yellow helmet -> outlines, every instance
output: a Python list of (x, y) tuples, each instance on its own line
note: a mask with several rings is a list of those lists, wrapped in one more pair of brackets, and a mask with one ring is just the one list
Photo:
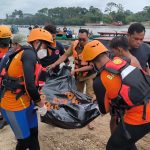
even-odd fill
[(53, 39), (51, 34), (47, 31), (44, 29), (38, 28), (34, 28), (36, 29), (32, 29), (28, 37), (28, 43), (30, 43), (36, 40), (39, 40), (46, 41), (51, 44), (53, 43)]
[(0, 26), (0, 38), (4, 39), (5, 38), (11, 38), (12, 34), (12, 33), (9, 27), (7, 26)]
[(94, 40), (90, 42), (85, 45), (83, 50), (82, 53), (82, 57), (83, 61), (90, 61), (97, 57), (99, 54), (103, 53), (108, 51), (108, 50), (102, 43), (97, 40)]

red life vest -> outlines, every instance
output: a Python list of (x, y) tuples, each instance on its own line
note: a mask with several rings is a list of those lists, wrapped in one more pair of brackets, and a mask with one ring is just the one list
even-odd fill
[(146, 106), (148, 102), (150, 99), (150, 76), (147, 75), (141, 70), (140, 69), (130, 65), (128, 62), (118, 57), (115, 57), (113, 60), (108, 62), (104, 67), (104, 69), (114, 74), (119, 74), (122, 81), (122, 84), (119, 92), (117, 97), (116, 98), (112, 100), (112, 105), (113, 103), (115, 108), (116, 107), (124, 109), (129, 109), (136, 106), (143, 105), (143, 119), (146, 119)]

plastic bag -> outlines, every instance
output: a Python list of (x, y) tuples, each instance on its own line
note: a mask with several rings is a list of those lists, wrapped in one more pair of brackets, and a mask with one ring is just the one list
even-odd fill
[(46, 95), (46, 99), (49, 103), (49, 106), (51, 109), (45, 116), (41, 117), (41, 121), (50, 124), (63, 128), (71, 129), (76, 128), (80, 128), (85, 126), (90, 122), (100, 115), (99, 108), (98, 110), (98, 105), (96, 104), (91, 103), (91, 97), (88, 96), (80, 92), (78, 92), (75, 83), (75, 78), (70, 76), (71, 67), (65, 66), (63, 66), (61, 70), (56, 74), (52, 72), (49, 72), (49, 77), (48, 77), (44, 86), (42, 90), (43, 94)]

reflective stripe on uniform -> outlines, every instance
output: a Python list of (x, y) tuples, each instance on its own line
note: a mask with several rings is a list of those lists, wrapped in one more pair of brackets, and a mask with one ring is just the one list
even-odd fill
[(136, 69), (136, 67), (129, 65), (128, 67), (124, 69), (121, 73), (122, 79), (123, 79), (135, 69)]

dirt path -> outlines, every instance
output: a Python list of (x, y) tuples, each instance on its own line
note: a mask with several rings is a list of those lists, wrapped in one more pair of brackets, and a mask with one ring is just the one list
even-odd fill
[[(69, 130), (59, 128), (45, 124), (41, 123), (39, 123), (39, 136), (41, 148), (41, 150), (105, 150), (105, 147), (108, 139), (110, 135), (109, 128), (109, 115), (103, 117), (99, 117), (95, 120), (95, 124), (96, 126), (95, 130), (91, 131), (86, 127), (81, 129), (77, 129)], [(14, 150), (15, 148), (16, 141), (9, 127), (9, 125), (2, 130), (0, 130), (0, 150)], [(138, 147), (139, 150), (149, 150), (150, 148), (150, 134), (148, 135), (147, 135), (141, 140), (137, 143)]]

